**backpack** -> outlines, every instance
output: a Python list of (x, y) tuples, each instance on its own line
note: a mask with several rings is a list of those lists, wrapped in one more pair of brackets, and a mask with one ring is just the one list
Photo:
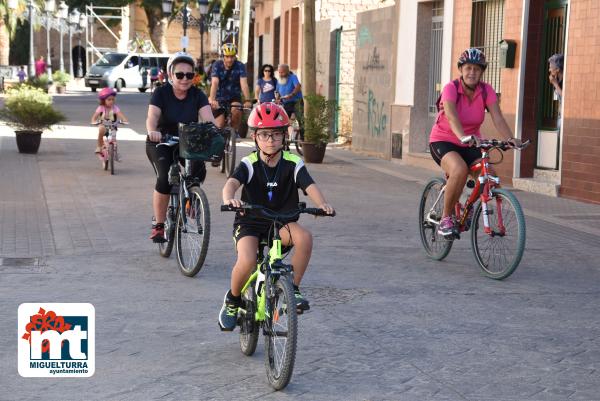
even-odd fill
[[(479, 86), (481, 86), (482, 92), (482, 97), (484, 105), (486, 111), (490, 111), (489, 110), (486, 104), (487, 100), (487, 91), (485, 85), (481, 82), (480, 81)], [(456, 89), (457, 93), (456, 105), (457, 103), (458, 105), (459, 98), (461, 94), (460, 93), (458, 89), (460, 84), (459, 79), (456, 79), (452, 81)], [(436, 107), (439, 115), (439, 113), (444, 110), (443, 109), (441, 102), (441, 92), (436, 102)]]

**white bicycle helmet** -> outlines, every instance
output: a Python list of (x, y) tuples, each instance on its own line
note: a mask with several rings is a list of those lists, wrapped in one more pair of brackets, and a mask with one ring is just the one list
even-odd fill
[(195, 61), (193, 57), (189, 54), (185, 52), (177, 52), (169, 58), (167, 65), (167, 71), (170, 75), (172, 72), (173, 65), (180, 62), (184, 62), (192, 66), (193, 69), (195, 69)]

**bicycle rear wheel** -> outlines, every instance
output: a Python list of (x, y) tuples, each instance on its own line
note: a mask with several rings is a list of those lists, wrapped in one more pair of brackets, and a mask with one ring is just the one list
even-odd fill
[(115, 148), (113, 143), (110, 143), (109, 145), (108, 154), (108, 158), (110, 166), (110, 174), (113, 175), (114, 175), (114, 170), (115, 152)]
[[(504, 189), (493, 189), (493, 194), (487, 204), (487, 213), (483, 212), (482, 202), (478, 204), (473, 217), (471, 237), (473, 254), (484, 275), (490, 278), (499, 280), (509, 277), (515, 270), (519, 264), (525, 249), (526, 237), (525, 219), (520, 204), (512, 193)], [(485, 232), (484, 219), (486, 214), (489, 222), (489, 232)]]
[(206, 257), (210, 236), (210, 214), (208, 200), (203, 190), (198, 186), (194, 186), (189, 189), (189, 196), (184, 203), (184, 209), (179, 211), (177, 220), (176, 235), (176, 247), (178, 263), (181, 271), (185, 276), (192, 277), (196, 275), (202, 267)]
[(436, 260), (443, 260), (449, 253), (453, 244), (453, 240), (446, 240), (444, 237), (437, 233), (437, 229), (442, 216), (444, 197), (443, 193), (438, 201), (439, 194), (446, 183), (442, 178), (434, 178), (428, 183), (423, 191), (420, 202), (419, 211), (419, 230), (421, 239), (424, 249), (428, 256)]
[(245, 312), (241, 314), (239, 319), (240, 329), (240, 346), (242, 353), (248, 356), (253, 355), (256, 349), (259, 335), (259, 323), (255, 320), (256, 304), (256, 295), (253, 287), (251, 285), (242, 296), (242, 308)]
[(295, 361), (297, 340), (297, 315), (293, 288), (290, 277), (286, 276), (282, 276), (271, 284), (273, 294), (268, 299), (270, 315), (266, 322), (265, 341), (265, 364), (269, 383), (275, 390), (280, 390), (287, 386), (291, 378)]
[(170, 257), (173, 248), (175, 237), (175, 232), (176, 224), (178, 213), (178, 195), (172, 193), (170, 196), (169, 205), (167, 210), (167, 214), (165, 222), (165, 233), (167, 242), (162, 243), (158, 243), (160, 255), (166, 258)]

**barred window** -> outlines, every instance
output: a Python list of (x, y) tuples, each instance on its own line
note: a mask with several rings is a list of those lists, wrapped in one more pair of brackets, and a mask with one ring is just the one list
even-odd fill
[(431, 35), (429, 79), (428, 96), (428, 110), (430, 114), (435, 114), (437, 111), (436, 103), (441, 91), (441, 79), (443, 40), (443, 20), (444, 4), (443, 0), (437, 0), (432, 3), (432, 16)]
[(504, 0), (472, 0), (471, 46), (480, 49), (485, 53), (488, 63), (488, 67), (483, 76), (483, 80), (493, 86), (497, 93), (501, 93), (501, 88), (499, 60), (499, 43), (503, 38), (503, 26)]

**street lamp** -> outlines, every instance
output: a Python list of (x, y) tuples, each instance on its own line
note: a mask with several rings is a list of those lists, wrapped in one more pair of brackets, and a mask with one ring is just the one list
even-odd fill
[(47, 73), (49, 82), (51, 82), (52, 78), (51, 56), (50, 53), (50, 40), (51, 18), (51, 13), (53, 13), (55, 8), (55, 4), (54, 0), (46, 0), (44, 8), (46, 13), (46, 18), (47, 40)]
[(63, 0), (61, 1), (58, 8), (58, 13), (57, 15), (58, 19), (60, 36), (59, 45), (59, 68), (61, 72), (64, 72), (64, 67), (63, 34), (63, 26), (66, 21), (68, 17), (68, 7)]
[[(185, 0), (184, 3), (182, 12), (183, 16), (182, 18), (183, 30), (183, 36), (181, 39), (181, 44), (184, 52), (185, 52), (189, 42), (187, 36), (188, 15), (189, 15), (191, 11), (188, 7), (188, 0)], [(168, 17), (172, 14), (173, 8), (173, 0), (162, 0), (162, 6), (163, 14)]]
[(200, 56), (200, 64), (201, 72), (204, 73), (204, 40), (205, 24), (205, 20), (209, 10), (209, 0), (198, 0), (198, 3), (200, 15)]
[(80, 12), (75, 8), (69, 15), (69, 26), (68, 24), (69, 30), (69, 72), (72, 77), (74, 77), (73, 61), (72, 50), (73, 49), (72, 42), (73, 29), (76, 28), (79, 23), (80, 19)]
[[(33, 43), (34, 43), (33, 36), (34, 32), (33, 25), (33, 0), (28, 0), (27, 5), (28, 10), (29, 34), (29, 53), (28, 76), (32, 79), (35, 75), (35, 70), (34, 47)], [(18, 0), (9, 0), (7, 6), (14, 12), (18, 7)]]

